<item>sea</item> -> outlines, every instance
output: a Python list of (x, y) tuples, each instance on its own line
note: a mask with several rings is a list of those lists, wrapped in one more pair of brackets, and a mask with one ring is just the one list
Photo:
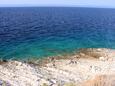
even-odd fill
[(93, 8), (73, 7), (1, 7), (0, 10), (0, 58), (7, 59), (21, 59), (36, 58), (40, 58), (59, 55), (67, 54), (72, 53), (76, 51), (81, 48), (108, 48), (115, 49), (115, 9), (107, 8)]

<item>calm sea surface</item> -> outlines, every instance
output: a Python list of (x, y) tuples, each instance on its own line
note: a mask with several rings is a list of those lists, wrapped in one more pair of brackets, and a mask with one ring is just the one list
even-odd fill
[(32, 7), (28, 8), (0, 8), (0, 57), (5, 59), (9, 59), (13, 57), (18, 59), (31, 58), (35, 57), (38, 58), (67, 53), (71, 53), (77, 49), (82, 48), (115, 48), (115, 9), (89, 8), (70, 8), (42, 7), (30, 8)]

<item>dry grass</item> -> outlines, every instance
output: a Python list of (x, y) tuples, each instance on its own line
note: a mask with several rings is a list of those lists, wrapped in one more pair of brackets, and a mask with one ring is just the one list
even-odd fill
[(63, 86), (76, 86), (76, 84), (72, 83), (67, 83)]
[(115, 75), (102, 75), (100, 76), (96, 76), (95, 79), (87, 81), (88, 82), (82, 83), (84, 84), (80, 86), (115, 86)]

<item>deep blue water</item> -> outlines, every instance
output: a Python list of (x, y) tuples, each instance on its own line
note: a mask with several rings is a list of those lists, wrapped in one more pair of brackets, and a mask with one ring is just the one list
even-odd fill
[(67, 53), (71, 53), (77, 49), (82, 48), (115, 48), (115, 9), (111, 9), (93, 8), (65, 8), (59, 7), (61, 8), (51, 7), (38, 7), (34, 8), (0, 8), (0, 57), (2, 58), (6, 58), (8, 59), (14, 57), (19, 59), (30, 58), (37, 57), (35, 58), (45, 57), (49, 56), (62, 54)]

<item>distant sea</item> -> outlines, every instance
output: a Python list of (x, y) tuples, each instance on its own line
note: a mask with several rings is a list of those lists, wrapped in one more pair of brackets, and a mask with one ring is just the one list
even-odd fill
[(15, 8), (11, 8), (6, 7), (8, 8), (0, 8), (0, 58), (8, 59), (13, 58), (18, 59), (35, 58), (39, 58), (51, 56), (60, 55), (73, 52), (80, 48), (115, 48), (115, 9), (95, 8), (87, 8), (67, 7), (33, 7), (23, 8), (25, 7)]

